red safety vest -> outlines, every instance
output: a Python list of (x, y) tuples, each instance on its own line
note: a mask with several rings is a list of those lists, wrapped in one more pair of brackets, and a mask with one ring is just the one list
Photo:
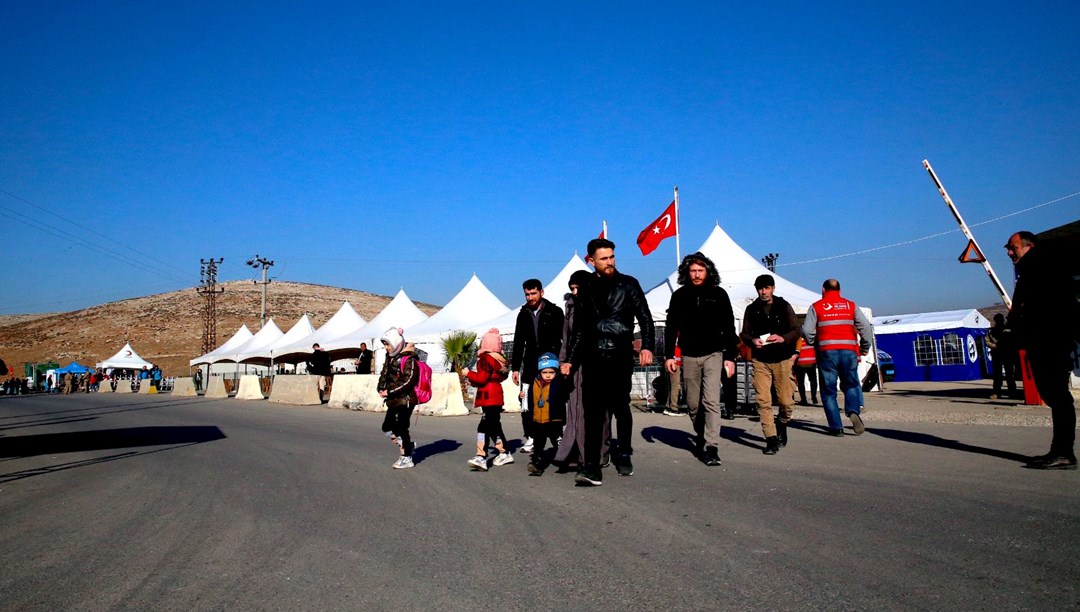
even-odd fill
[(800, 366), (809, 366), (816, 365), (816, 354), (813, 345), (803, 342), (798, 354), (796, 363)]
[(856, 305), (851, 301), (841, 297), (838, 291), (827, 291), (822, 299), (813, 304), (817, 319), (816, 351), (835, 350), (848, 350), (859, 353), (858, 335), (855, 325), (855, 311)]

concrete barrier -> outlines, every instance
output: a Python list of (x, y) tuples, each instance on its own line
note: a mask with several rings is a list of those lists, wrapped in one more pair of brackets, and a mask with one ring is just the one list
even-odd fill
[(265, 399), (260, 382), (259, 376), (254, 374), (248, 374), (240, 376), (239, 384), (235, 399), (242, 400), (261, 400)]
[(183, 397), (196, 397), (198, 394), (192, 377), (177, 377), (174, 382), (174, 386), (172, 392), (172, 396)]
[(469, 411), (462, 398), (462, 390), (460, 380), (456, 373), (433, 373), (432, 384), (432, 398), (430, 402), (418, 406), (417, 411), (424, 415), (443, 416), (459, 416), (468, 415)]
[(121, 379), (117, 381), (116, 393), (134, 393), (131, 387), (132, 381), (127, 379)]
[(224, 378), (220, 376), (210, 376), (208, 379), (207, 389), (204, 395), (205, 398), (227, 398), (230, 397), (226, 388)]
[(279, 375), (274, 377), (271, 394), (269, 398), (269, 402), (297, 405), (321, 405), (317, 384), (319, 376), (311, 375)]
[(159, 390), (155, 387), (150, 379), (145, 379), (140, 381), (140, 386), (138, 392), (140, 394), (157, 394)]
[(328, 406), (334, 408), (379, 412), (385, 410), (385, 406), (377, 391), (378, 375), (339, 374), (335, 375)]
[(102, 379), (99, 385), (98, 393), (113, 393), (114, 391), (111, 385), (112, 381), (107, 379)]

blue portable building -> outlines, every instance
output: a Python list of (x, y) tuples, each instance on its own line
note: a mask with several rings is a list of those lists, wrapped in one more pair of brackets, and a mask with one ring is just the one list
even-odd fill
[(878, 348), (892, 355), (896, 373), (895, 381), (947, 381), (976, 380), (982, 378), (992, 370), (989, 365), (990, 357), (984, 339), (991, 323), (975, 309), (925, 313), (879, 316), (872, 318)]

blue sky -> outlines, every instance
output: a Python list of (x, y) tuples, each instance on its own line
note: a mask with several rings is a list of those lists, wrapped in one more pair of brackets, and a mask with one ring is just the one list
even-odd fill
[(1080, 218), (1080, 7), (1067, 2), (985, 3), (942, 8), (941, 2), (865, 7), (849, 3), (602, 2), (320, 3), (42, 3), (17, 0), (0, 4), (0, 233), (4, 265), (0, 314), (64, 310), (198, 285), (199, 258), (224, 257), (220, 280), (256, 278), (244, 262), (256, 254), (276, 261), (271, 277), (393, 294), (402, 286), (414, 300), (445, 304), (475, 273), (509, 306), (520, 304), (523, 278), (549, 279), (608, 222), (621, 269), (651, 287), (675, 268), (674, 239), (642, 258), (633, 239), (681, 190), (683, 255), (698, 247), (717, 222), (752, 255), (780, 252), (778, 273), (813, 290), (827, 277), (840, 278), (847, 296), (883, 314), (984, 306), (1000, 301), (980, 267), (955, 261), (966, 243), (920, 163), (928, 157), (1009, 289), (1013, 272), (1001, 246), (1015, 229), (1045, 230)]

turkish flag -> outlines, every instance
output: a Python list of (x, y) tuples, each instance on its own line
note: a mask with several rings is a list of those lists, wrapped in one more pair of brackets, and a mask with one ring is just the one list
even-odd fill
[(675, 202), (674, 200), (656, 220), (638, 234), (637, 243), (643, 255), (647, 255), (654, 251), (662, 240), (677, 235), (677, 230)]

